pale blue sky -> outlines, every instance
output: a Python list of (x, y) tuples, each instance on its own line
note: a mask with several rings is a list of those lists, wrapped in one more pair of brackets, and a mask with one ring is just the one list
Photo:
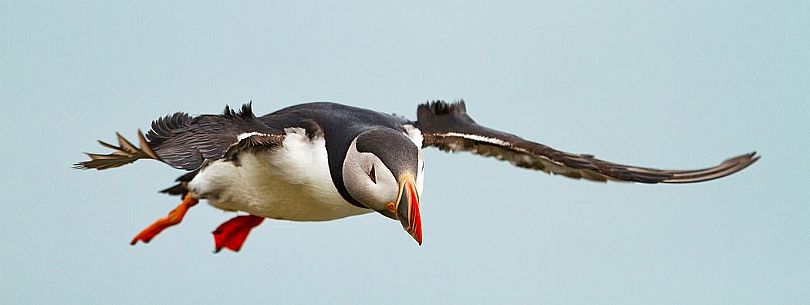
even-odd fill
[[(462, 1), (446, 3), (323, 2), (212, 4), (154, 1), (94, 1), (50, 2), (0, 0), (0, 157), (4, 160), (0, 212), (0, 297), (8, 304), (197, 304), (201, 303), (352, 304), (810, 304), (810, 80), (810, 5), (805, 1), (622, 2), (584, 1), (493, 3)], [(306, 101), (335, 101), (414, 117), (417, 103), (435, 99), (467, 99), (469, 113), (482, 124), (512, 132), (567, 151), (590, 153), (611, 161), (666, 168), (711, 166), (732, 155), (758, 150), (764, 158), (749, 169), (725, 179), (694, 185), (599, 184), (554, 177), (471, 155), (426, 151), (426, 186), (422, 201), (425, 246), (418, 247), (397, 222), (373, 214), (324, 223), (266, 222), (254, 231), (241, 253), (213, 253), (212, 229), (232, 216), (203, 204), (192, 209), (183, 224), (167, 231), (148, 245), (128, 246), (131, 236), (178, 204), (177, 199), (156, 193), (182, 173), (150, 160), (106, 172), (71, 170), (70, 164), (83, 159), (82, 151), (100, 151), (95, 139), (113, 140), (114, 130), (130, 136), (157, 117), (172, 112), (211, 113), (252, 100), (258, 114)]]

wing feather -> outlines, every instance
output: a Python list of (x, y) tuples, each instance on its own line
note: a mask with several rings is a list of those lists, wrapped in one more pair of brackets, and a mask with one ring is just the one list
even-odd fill
[(589, 154), (577, 154), (560, 151), (539, 143), (532, 142), (511, 134), (499, 131), (479, 125), (466, 114), (466, 106), (463, 101), (451, 104), (439, 101), (419, 105), (416, 125), (422, 131), (424, 139), (423, 146), (432, 146), (444, 151), (467, 151), (480, 155), (508, 161), (515, 166), (543, 171), (576, 179), (584, 179), (603, 182), (608, 181), (624, 181), (646, 183), (692, 183), (717, 179), (740, 171), (759, 159), (755, 152), (727, 159), (717, 166), (694, 170), (665, 170), (619, 164), (598, 159)]
[(244, 104), (239, 111), (226, 107), (224, 113), (220, 115), (204, 115), (192, 117), (185, 113), (178, 112), (153, 121), (151, 130), (145, 135), (139, 130), (137, 134), (138, 142), (138, 147), (118, 133), (116, 135), (119, 145), (113, 145), (99, 140), (99, 144), (114, 151), (108, 154), (87, 154), (91, 160), (77, 163), (74, 167), (85, 168), (108, 169), (131, 163), (139, 159), (153, 159), (161, 161), (173, 167), (188, 170), (198, 169), (207, 160), (215, 160), (225, 157), (226, 153), (235, 146), (243, 148), (249, 147), (253, 144), (259, 144), (257, 138), (251, 138), (252, 142), (239, 144), (245, 139), (238, 138), (240, 135), (254, 133), (274, 138), (283, 137), (283, 131), (276, 130), (259, 121), (253, 113), (250, 104)]

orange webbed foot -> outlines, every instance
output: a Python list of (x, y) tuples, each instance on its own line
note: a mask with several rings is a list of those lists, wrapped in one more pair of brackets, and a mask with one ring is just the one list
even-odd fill
[(165, 229), (169, 227), (180, 223), (185, 215), (188, 209), (198, 203), (198, 199), (194, 198), (189, 194), (186, 194), (181, 203), (165, 217), (161, 218), (157, 220), (139, 233), (131, 240), (130, 244), (135, 245), (138, 241), (142, 241), (143, 243), (147, 243), (158, 234)]
[(265, 218), (252, 215), (242, 215), (231, 219), (222, 224), (213, 231), (215, 246), (215, 253), (218, 253), (222, 248), (226, 248), (236, 252), (238, 252), (241, 248), (248, 235), (252, 229), (262, 223)]

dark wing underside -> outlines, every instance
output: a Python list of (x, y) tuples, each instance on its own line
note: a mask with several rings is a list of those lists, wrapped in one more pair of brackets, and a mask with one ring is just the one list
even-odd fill
[(478, 125), (467, 115), (464, 102), (449, 104), (442, 101), (419, 105), (417, 125), (424, 137), (423, 146), (433, 146), (445, 151), (467, 151), (484, 156), (488, 156), (507, 161), (519, 167), (534, 169), (578, 179), (586, 179), (596, 181), (625, 181), (647, 183), (691, 183), (712, 180), (732, 174), (745, 168), (760, 158), (754, 152), (728, 159), (716, 166), (697, 170), (664, 170), (619, 164), (597, 159), (592, 155), (563, 152), (541, 144), (525, 140), (517, 136)]
[(225, 157), (234, 158), (239, 151), (253, 147), (264, 147), (281, 143), (283, 132), (269, 127), (257, 119), (253, 113), (249, 104), (244, 104), (239, 112), (226, 107), (223, 115), (203, 115), (195, 117), (179, 112), (153, 121), (152, 128), (145, 136), (138, 130), (138, 147), (117, 133), (118, 146), (100, 141), (101, 145), (114, 150), (111, 154), (87, 154), (92, 160), (77, 163), (76, 168), (86, 168), (105, 169), (117, 167), (131, 163), (139, 159), (156, 159), (178, 169), (193, 170), (197, 169), (207, 160), (215, 160)]

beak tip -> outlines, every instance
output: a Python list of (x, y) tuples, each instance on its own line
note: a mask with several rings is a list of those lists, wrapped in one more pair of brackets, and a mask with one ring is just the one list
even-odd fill
[(412, 228), (413, 230), (409, 232), (410, 234), (418, 244), (420, 246), (422, 245), (423, 241), (423, 237), (421, 223), (421, 216), (420, 218), (418, 211), (417, 213)]
[(421, 216), (419, 206), (419, 197), (414, 183), (412, 178), (408, 177), (405, 178), (400, 187), (400, 193), (395, 205), (389, 206), (389, 210), (393, 208), (397, 217), (401, 222), (404, 228), (414, 239), (420, 247), (422, 244), (422, 231)]

